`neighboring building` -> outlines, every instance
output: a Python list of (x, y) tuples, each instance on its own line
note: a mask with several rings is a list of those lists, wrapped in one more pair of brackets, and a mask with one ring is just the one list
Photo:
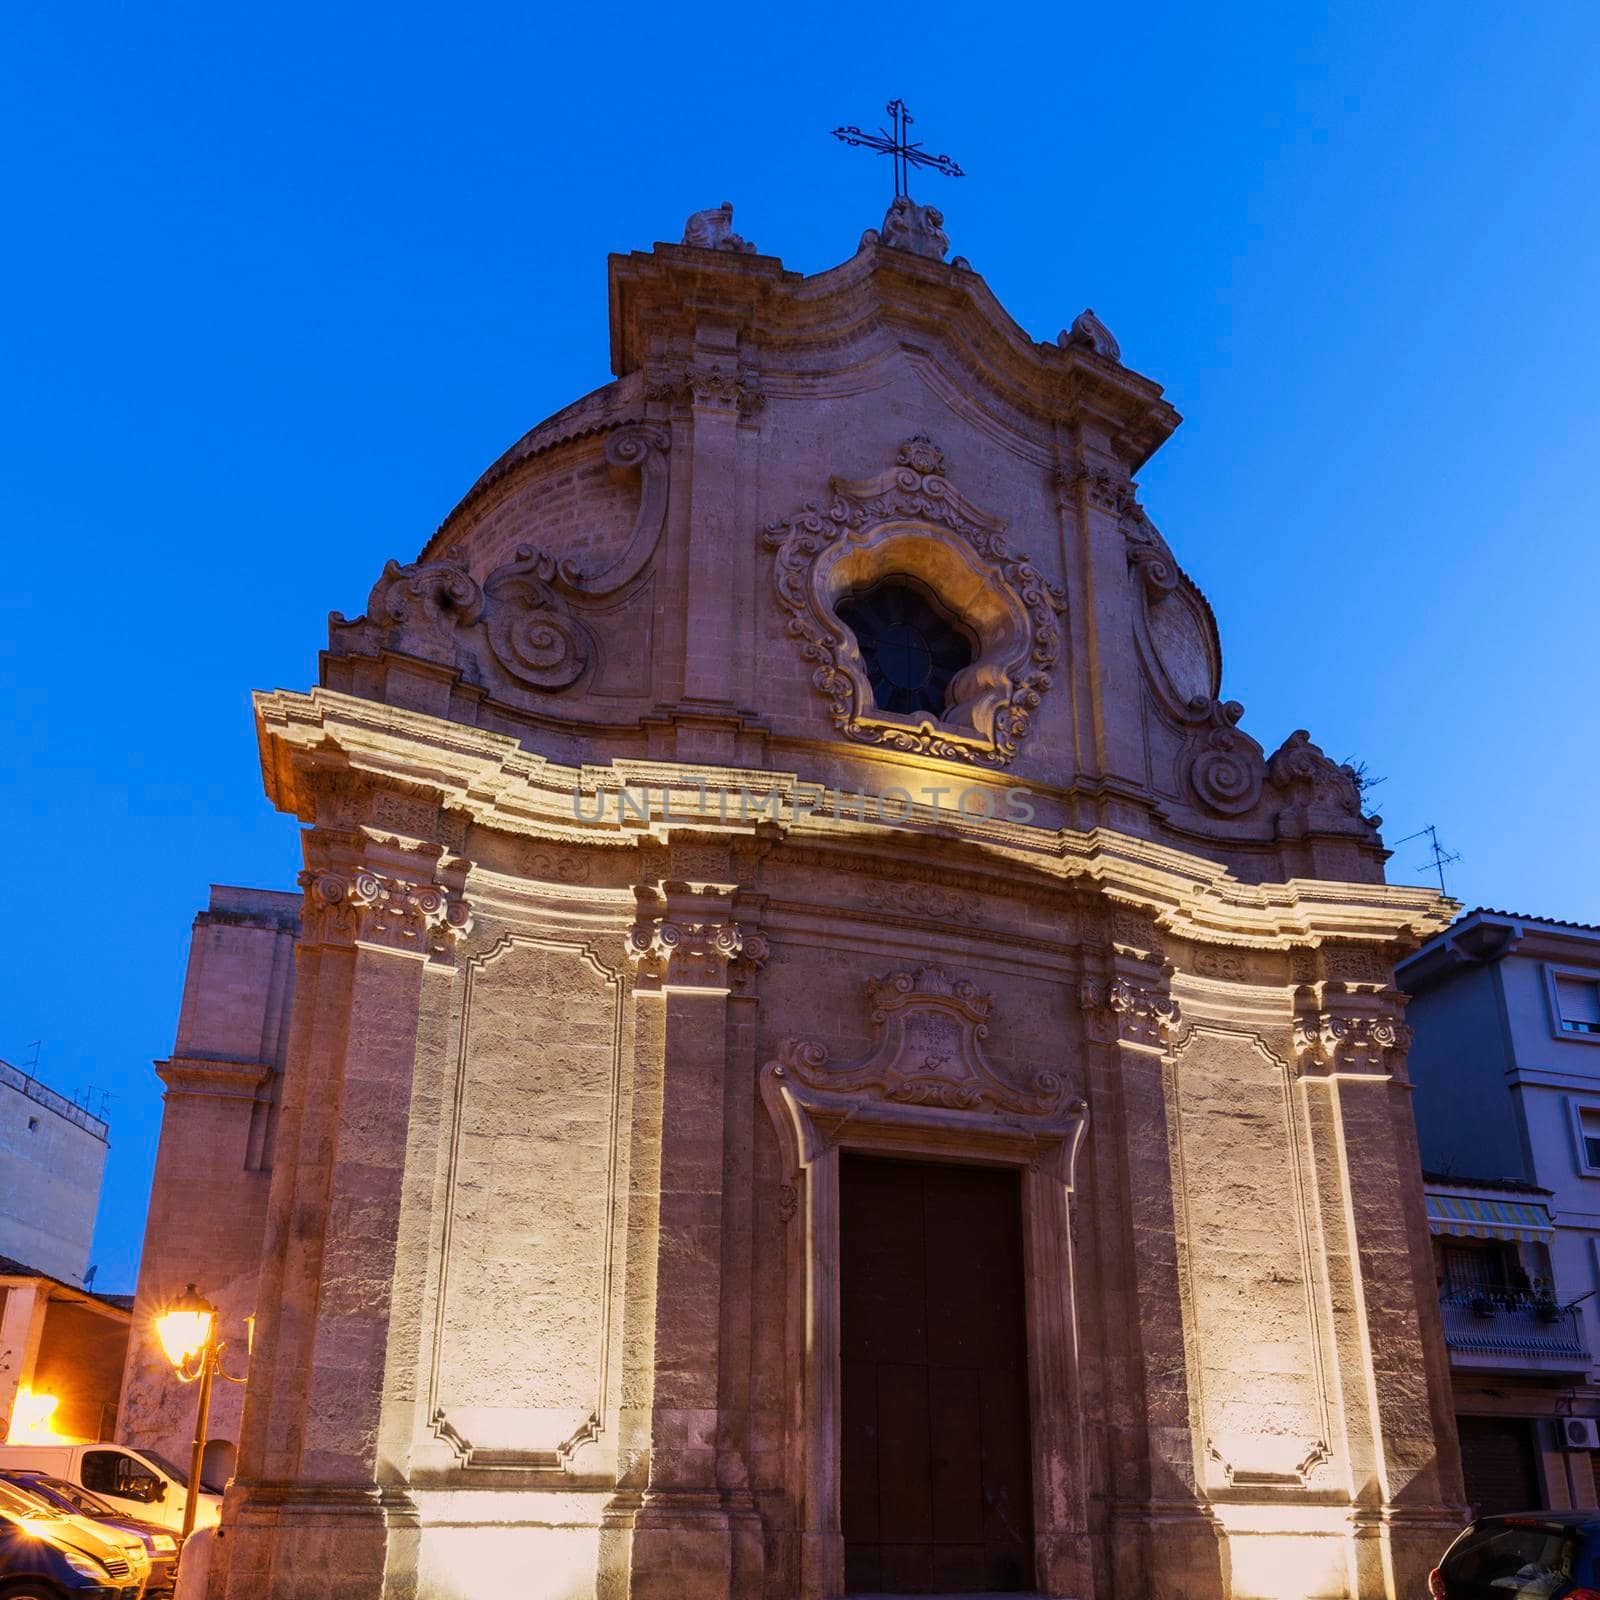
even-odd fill
[[(293, 987), (299, 895), (213, 885), (208, 909), (196, 915), (173, 1055), (155, 1066), (167, 1089), (116, 1438), (122, 1443), (155, 1449), (170, 1460), (187, 1461), (193, 1441), (195, 1392), (177, 1381), (156, 1337), (154, 1318), (191, 1283), (219, 1309), (219, 1336), (230, 1341), (229, 1369), (242, 1370), (247, 1318), (257, 1310), (257, 1265), (261, 1251)], [(211, 1397), (207, 1481), (226, 1481), (238, 1442), (242, 1391), (233, 1384), (218, 1383)]]
[[(1464, 1511), (1392, 961), (1446, 923), (1448, 901), (1383, 881), (1384, 848), (1352, 774), (1296, 731), (1269, 758), (1225, 699), (1213, 613), (1139, 503), (1132, 478), (1180, 419), (1090, 312), (1050, 344), (1028, 338), (944, 238), (937, 213), (901, 198), (848, 262), (806, 278), (734, 237), (728, 208), (691, 218), (684, 243), (611, 260), (612, 382), (538, 426), (485, 474), (412, 564), (388, 563), (359, 619), (333, 617), (318, 688), (256, 698), (267, 793), (305, 823), (303, 895), (206, 913), (185, 999), (140, 1294), (141, 1319), (188, 1279), (260, 1317), (211, 1596), (571, 1600), (818, 1600), (861, 1589), (1021, 1590), (1093, 1600), (1416, 1595)], [(292, 1016), (284, 957), (300, 907)]]
[(1477, 908), (1399, 965), (1395, 981), (1410, 997), (1407, 1015), (1413, 1031), (1410, 1062), (1468, 1499), (1481, 1510), (1595, 1505), (1600, 1446), (1600, 929)]
[(13, 1065), (0, 1060), (0, 1253), (24, 1262), (39, 1272), (81, 1286), (87, 1271), (108, 1145), (108, 1124)]
[(89, 1442), (113, 1438), (130, 1323), (129, 1297), (95, 1295), (6, 1256), (0, 1256), (0, 1443), (47, 1443), (62, 1439)]

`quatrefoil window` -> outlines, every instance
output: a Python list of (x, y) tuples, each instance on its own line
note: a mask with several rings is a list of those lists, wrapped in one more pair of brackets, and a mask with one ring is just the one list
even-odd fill
[(907, 575), (894, 574), (840, 598), (834, 613), (853, 632), (878, 710), (901, 714), (926, 712), (940, 718), (952, 707), (951, 683), (975, 658), (974, 641), (930, 589)]

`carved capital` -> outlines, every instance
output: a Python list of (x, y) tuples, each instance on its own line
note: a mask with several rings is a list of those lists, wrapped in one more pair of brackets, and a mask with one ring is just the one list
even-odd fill
[(1108, 982), (1086, 981), (1080, 985), (1080, 1004), (1085, 1013), (1090, 1037), (1104, 1043), (1116, 1042), (1159, 1047), (1175, 1032), (1181, 1019), (1180, 1005), (1168, 992), (1116, 978)]
[(1136, 493), (1134, 485), (1124, 478), (1120, 478), (1104, 468), (1091, 467), (1063, 468), (1057, 475), (1062, 485), (1077, 494), (1091, 508), (1121, 515), (1135, 504)]
[(351, 946), (361, 944), (430, 957), (448, 957), (458, 939), (471, 930), (472, 917), (468, 902), (436, 884), (360, 868), (301, 872), (299, 882), (304, 892), (301, 943), (309, 945)]
[(645, 399), (673, 404), (688, 404), (716, 409), (735, 409), (741, 417), (753, 417), (765, 404), (765, 391), (759, 374), (747, 366), (732, 369), (701, 362), (691, 362), (680, 368), (654, 369), (646, 373)]
[(644, 990), (689, 989), (711, 992), (749, 992), (770, 951), (764, 937), (734, 920), (731, 907), (732, 889), (718, 886), (697, 890), (684, 882), (636, 888), (638, 915), (628, 934), (627, 951), (638, 972), (637, 986)]
[(1323, 1074), (1339, 1072), (1382, 1074), (1394, 1071), (1410, 1045), (1411, 1030), (1391, 1011), (1362, 1011), (1340, 1008), (1322, 1010), (1297, 1017), (1294, 1026), (1294, 1045), (1303, 1070)]

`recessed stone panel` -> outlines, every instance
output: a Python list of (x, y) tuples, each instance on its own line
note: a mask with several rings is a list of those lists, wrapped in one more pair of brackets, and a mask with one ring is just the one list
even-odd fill
[(444, 1277), (436, 1359), (435, 1425), (468, 1460), (558, 1466), (597, 1428), (603, 1404), (609, 1316), (615, 1127), (620, 1041), (620, 980), (583, 945), (512, 937), (470, 966), (464, 997), (463, 1044), (456, 1082)]
[(1181, 1252), (1188, 1261), (1184, 1289), (1190, 1303), (1207, 1476), (1215, 1487), (1305, 1483), (1328, 1454), (1328, 1428), (1314, 1306), (1299, 1146), (1300, 1136), (1289, 1070), (1257, 1040), (1241, 1033), (1201, 1030), (1192, 1035), (1178, 1055), (1172, 1078)]

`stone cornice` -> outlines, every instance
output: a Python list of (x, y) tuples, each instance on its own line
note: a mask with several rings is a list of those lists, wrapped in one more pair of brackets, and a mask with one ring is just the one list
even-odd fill
[(613, 370), (628, 375), (642, 367), (650, 344), (666, 338), (687, 339), (698, 321), (715, 315), (734, 324), (763, 351), (763, 373), (779, 374), (790, 362), (812, 373), (834, 348), (847, 360), (859, 357), (860, 329), (876, 322), (924, 337), (930, 349), (945, 347), (968, 385), (979, 380), (1012, 409), (1043, 422), (1096, 417), (1116, 440), (1130, 471), (1134, 470), (1168, 438), (1181, 420), (1157, 384), (1092, 348), (1036, 342), (1010, 317), (981, 276), (965, 266), (925, 258), (900, 249), (865, 242), (855, 255), (827, 271), (808, 277), (785, 271), (775, 257), (711, 253), (669, 245), (610, 259), (610, 287)]
[[(1247, 884), (1212, 859), (1102, 828), (1080, 833), (1011, 822), (917, 809), (896, 826), (796, 808), (794, 799), (822, 792), (793, 773), (623, 760), (604, 766), (567, 767), (524, 749), (507, 736), (319, 688), (308, 693), (276, 691), (255, 696), (267, 794), (280, 809), (315, 821), (311, 772), (349, 769), (372, 780), (434, 791), (442, 809), (472, 824), (515, 835), (590, 845), (666, 837), (686, 827), (735, 835), (776, 834), (790, 843), (833, 847), (844, 862), (851, 853), (893, 854), (909, 846), (967, 847), (1029, 879), (1091, 887), (1147, 914), (1168, 934), (1202, 943), (1279, 949), (1338, 940), (1414, 944), (1449, 924), (1456, 903), (1425, 888), (1301, 879)], [(744, 786), (771, 808), (754, 807), (748, 820), (695, 813), (700, 784), (712, 792)], [(598, 820), (587, 802), (577, 814), (572, 796), (614, 795), (627, 785), (642, 799), (643, 814), (620, 821), (614, 804)]]
[(171, 1093), (202, 1097), (255, 1099), (275, 1070), (271, 1063), (178, 1055), (154, 1063), (158, 1076)]

